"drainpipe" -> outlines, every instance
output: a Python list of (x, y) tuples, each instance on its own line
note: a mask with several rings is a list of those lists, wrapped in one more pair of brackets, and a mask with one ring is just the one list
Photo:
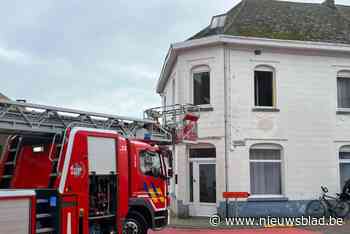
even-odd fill
[[(226, 43), (223, 44), (224, 60), (224, 129), (225, 141), (224, 145), (225, 149), (224, 153), (225, 159), (225, 191), (228, 192), (229, 188), (229, 183), (228, 178), (229, 180), (228, 171), (228, 154), (229, 154), (228, 150), (228, 146), (230, 145), (228, 133), (229, 133), (228, 114), (228, 103), (229, 105), (228, 96), (228, 83), (229, 85), (227, 74), (227, 69), (228, 71), (227, 64), (227, 57), (228, 53), (227, 52)], [(226, 199), (225, 207), (226, 209), (226, 217), (228, 217), (229, 206), (228, 199)]]

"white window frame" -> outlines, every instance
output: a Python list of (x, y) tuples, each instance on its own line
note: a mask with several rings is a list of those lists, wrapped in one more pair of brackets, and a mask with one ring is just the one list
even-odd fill
[[(251, 162), (265, 162), (280, 163), (280, 170), (281, 172), (280, 177), (281, 185), (280, 183), (281, 189), (281, 194), (251, 194), (250, 198), (282, 198), (286, 196), (284, 196), (283, 183), (283, 177), (284, 179), (283, 172), (283, 158), (282, 160), (283, 152), (283, 148), (282, 146), (278, 144), (260, 143), (261, 144), (256, 144), (251, 146), (249, 149), (249, 170), (250, 172)], [(258, 149), (275, 150), (279, 150), (280, 152), (280, 159), (276, 160), (270, 160), (254, 159), (250, 159), (250, 150), (254, 149)], [(249, 188), (251, 191), (251, 176), (249, 172)]]
[(192, 68), (190, 73), (191, 75), (189, 89), (190, 87), (190, 98), (189, 102), (192, 103), (194, 103), (194, 75), (196, 74), (208, 72), (209, 74), (209, 89), (210, 99), (209, 104), (203, 104), (199, 106), (204, 107), (211, 107), (213, 102), (212, 103), (213, 98), (212, 91), (212, 75), (211, 71), (210, 66), (206, 64), (201, 64), (203, 65), (198, 65)]
[[(254, 109), (276, 109), (277, 107), (277, 88), (276, 71), (275, 67), (274, 67), (270, 65), (262, 64), (254, 67), (253, 74), (252, 84), (253, 90), (252, 88), (253, 98), (253, 105)], [(271, 72), (272, 72), (273, 94), (273, 105), (271, 106), (257, 106), (255, 102), (255, 73), (256, 71)]]

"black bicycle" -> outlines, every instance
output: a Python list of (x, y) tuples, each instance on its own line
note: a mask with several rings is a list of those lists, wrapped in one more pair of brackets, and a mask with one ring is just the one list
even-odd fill
[(314, 200), (308, 203), (306, 207), (306, 216), (321, 218), (322, 217), (331, 216), (335, 217), (344, 218), (349, 214), (350, 210), (350, 206), (348, 202), (341, 200), (338, 193), (336, 198), (335, 197), (328, 195), (328, 188), (323, 186), (321, 186), (322, 192), (322, 194), (318, 200)]

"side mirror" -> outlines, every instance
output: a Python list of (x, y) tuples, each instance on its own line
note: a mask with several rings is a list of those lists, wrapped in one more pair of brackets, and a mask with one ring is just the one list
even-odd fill
[(166, 158), (168, 162), (168, 165), (171, 169), (173, 166), (173, 155), (171, 150), (167, 149), (162, 151), (163, 152), (162, 155)]
[(152, 175), (157, 178), (158, 177), (161, 175), (161, 170), (160, 172), (159, 168), (152, 168)]
[(168, 174), (168, 177), (172, 178), (174, 174), (173, 171), (172, 167), (171, 169), (170, 167), (168, 170), (167, 176)]

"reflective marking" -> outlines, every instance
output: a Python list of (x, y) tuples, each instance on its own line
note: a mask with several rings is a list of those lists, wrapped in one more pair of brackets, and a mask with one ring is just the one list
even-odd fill
[(165, 202), (165, 197), (164, 197), (162, 192), (160, 188), (158, 188), (157, 191), (158, 192), (160, 201), (163, 203)]
[(35, 191), (33, 190), (0, 190), (0, 197), (5, 197), (12, 196), (10, 197), (17, 196), (35, 196)]
[(72, 226), (71, 221), (71, 214), (70, 211), (67, 215), (67, 234), (72, 234), (72, 227), (71, 224)]

